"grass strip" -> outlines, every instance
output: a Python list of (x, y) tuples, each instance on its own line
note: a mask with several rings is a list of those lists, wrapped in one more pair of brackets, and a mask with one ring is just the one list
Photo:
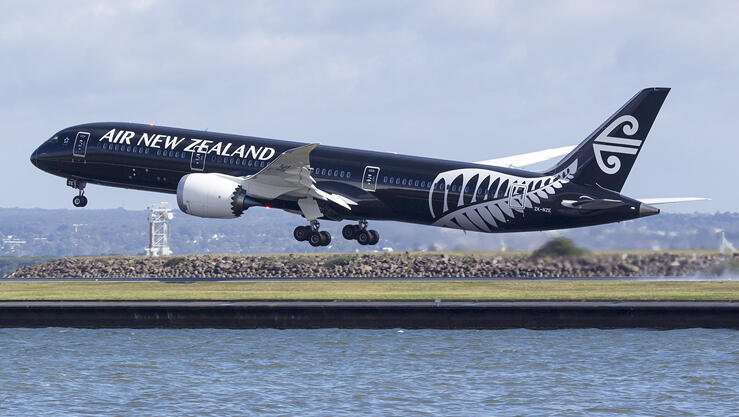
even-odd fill
[(739, 281), (660, 281), (656, 282), (626, 281), (540, 281), (502, 280), (498, 281), (456, 282), (422, 281), (399, 282), (377, 281), (266, 282), (206, 282), (184, 283), (132, 282), (0, 282), (0, 300), (365, 300), (369, 301), (392, 300), (509, 300), (568, 301), (589, 300), (638, 301), (642, 300), (667, 301), (699, 300), (704, 301), (726, 301), (739, 300)]

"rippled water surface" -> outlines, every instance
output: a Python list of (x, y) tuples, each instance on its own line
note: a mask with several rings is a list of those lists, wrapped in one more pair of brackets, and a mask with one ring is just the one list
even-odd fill
[(454, 415), (465, 416), (492, 415), (604, 415), (669, 415), (722, 416), (739, 415), (739, 332), (727, 330), (687, 330), (665, 331), (636, 330), (480, 331), (392, 330), (87, 330), (57, 329), (0, 329), (0, 415)]

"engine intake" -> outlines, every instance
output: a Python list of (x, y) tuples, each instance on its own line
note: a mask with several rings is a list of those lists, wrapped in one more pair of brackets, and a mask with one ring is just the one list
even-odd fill
[(220, 174), (210, 173), (194, 173), (183, 176), (178, 183), (177, 194), (178, 207), (184, 212), (191, 215), (208, 218), (237, 218), (249, 207), (261, 204), (247, 196), (246, 192), (241, 186), (238, 178)]

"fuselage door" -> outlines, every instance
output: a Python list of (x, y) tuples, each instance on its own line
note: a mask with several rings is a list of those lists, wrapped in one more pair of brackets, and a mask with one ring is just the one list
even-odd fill
[(509, 207), (516, 209), (522, 209), (525, 207), (526, 189), (526, 184), (524, 183), (522, 184), (513, 184), (511, 187), (511, 193), (509, 199)]
[(81, 158), (85, 158), (86, 154), (86, 151), (90, 135), (90, 133), (86, 132), (78, 132), (75, 139), (73, 149), (73, 157)]
[(204, 169), (205, 162), (206, 158), (206, 154), (204, 153), (196, 152), (192, 152), (191, 157), (191, 170), (196, 171), (203, 171)]
[(362, 184), (362, 188), (367, 191), (376, 191), (376, 185), (380, 170), (379, 167), (370, 166), (366, 166), (364, 171)]

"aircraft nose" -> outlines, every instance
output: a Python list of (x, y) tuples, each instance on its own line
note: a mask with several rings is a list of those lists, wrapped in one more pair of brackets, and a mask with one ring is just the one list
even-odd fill
[(31, 155), (30, 160), (33, 165), (38, 167), (37, 163), (38, 159), (37, 157), (38, 149), (35, 149)]

